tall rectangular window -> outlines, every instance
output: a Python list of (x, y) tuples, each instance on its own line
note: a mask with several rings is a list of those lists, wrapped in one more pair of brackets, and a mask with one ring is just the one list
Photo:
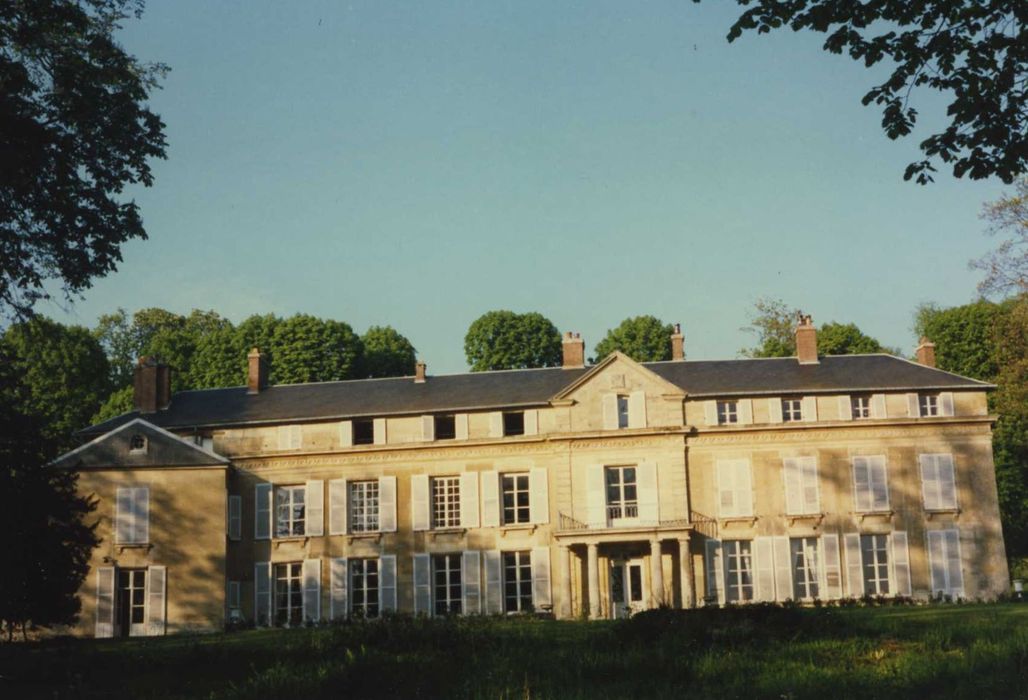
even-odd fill
[(379, 613), (379, 574), (378, 559), (349, 559), (351, 614), (354, 616), (368, 618), (377, 617)]
[(750, 462), (745, 459), (719, 459), (716, 466), (717, 471), (719, 516), (724, 517), (748, 517), (753, 515), (753, 495)]
[(149, 542), (149, 486), (140, 487), (122, 487), (116, 489), (115, 539), (118, 544), (145, 544)]
[(886, 595), (890, 594), (888, 563), (888, 535), (860, 535), (865, 594), (872, 595)]
[(352, 437), (354, 445), (369, 445), (374, 444), (374, 421), (371, 419), (359, 419), (352, 422)]
[(793, 588), (793, 599), (798, 600), (814, 599), (819, 597), (819, 575), (818, 538), (814, 537), (791, 538), (790, 542)]
[(118, 568), (118, 596), (117, 619), (123, 635), (134, 634), (133, 625), (137, 630), (146, 622), (146, 569), (122, 569)]
[(605, 472), (607, 499), (607, 517), (612, 520), (638, 517), (638, 500), (636, 476), (636, 468), (632, 466), (606, 467)]
[(885, 511), (889, 509), (889, 499), (885, 456), (855, 456), (853, 460), (853, 469), (855, 504), (855, 510), (859, 512), (866, 512)]
[(924, 454), (919, 455), (925, 511), (955, 509), (957, 505), (953, 459), (952, 454)]
[(452, 440), (456, 438), (456, 422), (454, 414), (446, 414), (442, 415), (436, 415), (433, 417), (434, 425), (434, 436), (435, 440)]
[(752, 542), (748, 540), (727, 540), (722, 543), (725, 569), (726, 602), (743, 602), (752, 600), (754, 595), (752, 552)]
[(618, 428), (621, 429), (629, 427), (629, 419), (630, 403), (628, 395), (617, 395), (617, 406)]
[(716, 401), (717, 417), (717, 421), (719, 425), (735, 424), (738, 423), (738, 401)]
[(532, 583), (530, 551), (503, 552), (504, 611), (508, 613), (530, 611), (532, 607)]
[(298, 625), (302, 623), (303, 606), (302, 595), (302, 562), (278, 564), (274, 566), (275, 623), (280, 626), (287, 626)]
[(350, 531), (355, 533), (368, 532), (376, 532), (379, 528), (379, 482), (375, 480), (365, 481), (349, 482), (349, 503)]
[(503, 520), (503, 524), (524, 524), (530, 522), (530, 478), (528, 473), (502, 474)]
[(525, 434), (524, 411), (516, 411), (514, 412), (503, 412), (503, 430), (505, 436), (516, 436)]
[(450, 477), (435, 477), (431, 479), (433, 527), (438, 528), (461, 527), (460, 490), (460, 479), (457, 475)]
[(462, 555), (458, 553), (434, 555), (432, 563), (434, 572), (434, 615), (460, 614), (462, 610)]
[(921, 393), (919, 396), (919, 408), (921, 417), (932, 417), (940, 415), (939, 406), (939, 394), (935, 393)]
[(798, 422), (803, 420), (802, 409), (802, 399), (782, 399), (782, 417), (784, 422)]
[(872, 417), (872, 409), (871, 407), (872, 399), (871, 395), (852, 395), (850, 398), (851, 414), (853, 419), (868, 419)]
[(305, 496), (306, 490), (305, 486), (279, 486), (275, 488), (276, 525), (275, 536), (280, 537), (301, 536), (305, 535)]

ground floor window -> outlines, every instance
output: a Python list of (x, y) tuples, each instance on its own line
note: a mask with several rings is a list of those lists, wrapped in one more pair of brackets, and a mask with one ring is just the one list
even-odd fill
[(819, 598), (819, 575), (818, 538), (812, 537), (790, 539), (790, 546), (793, 586), (793, 599), (798, 600)]
[(508, 613), (530, 611), (532, 607), (532, 590), (531, 559), (529, 551), (519, 551), (515, 552), (503, 552), (503, 559), (504, 610)]
[(129, 635), (133, 625), (143, 625), (146, 619), (145, 612), (146, 590), (146, 569), (118, 569), (118, 622), (120, 626), (120, 631), (123, 636)]
[(725, 564), (725, 570), (726, 602), (740, 602), (753, 600), (754, 594), (752, 552), (752, 542), (748, 540), (730, 540), (723, 543), (723, 553)]
[(350, 575), (350, 587), (351, 615), (358, 617), (377, 617), (379, 613), (379, 568), (377, 559), (349, 559)]
[(434, 611), (436, 615), (460, 614), (462, 610), (462, 584), (461, 553), (435, 555), (433, 559), (434, 579)]
[(888, 566), (888, 535), (861, 535), (861, 547), (864, 581), (864, 592), (868, 595), (886, 595), (890, 594)]
[(277, 625), (284, 626), (301, 625), (303, 620), (302, 599), (302, 562), (293, 563), (275, 564), (274, 569), (275, 621)]

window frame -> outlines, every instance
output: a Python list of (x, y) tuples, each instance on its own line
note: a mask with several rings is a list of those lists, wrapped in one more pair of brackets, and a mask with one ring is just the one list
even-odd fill
[[(274, 539), (282, 539), (306, 537), (306, 484), (275, 484), (272, 493), (274, 512), (274, 523), (273, 533)], [(297, 506), (296, 494), (302, 495), (302, 500), (299, 505), (302, 509), (301, 517), (297, 518), (294, 511)], [(284, 505), (287, 509), (288, 516), (283, 521), (281, 515)], [(289, 495), (288, 503), (283, 503), (279, 497), (284, 494)], [(284, 521), (287, 526), (287, 532), (283, 533), (281, 528)], [(300, 532), (294, 532), (299, 527)]]
[(456, 439), (456, 414), (433, 414), (434, 441), (447, 441)]
[[(630, 522), (638, 519), (639, 515), (638, 472), (638, 465), (633, 464), (629, 465), (604, 465), (604, 491), (606, 515), (609, 522)], [(611, 499), (611, 490), (613, 486), (617, 491), (617, 499)], [(618, 474), (617, 480), (612, 484), (611, 474)], [(634, 493), (634, 498), (628, 498), (629, 489)], [(631, 482), (627, 479), (631, 469)]]
[(501, 418), (503, 429), (503, 436), (520, 436), (525, 434), (525, 420), (524, 411), (504, 411)]
[(939, 417), (941, 414), (941, 392), (918, 392), (918, 401), (919, 417)]
[[(860, 540), (863, 589), (865, 595), (884, 596), (892, 595), (890, 575), (891, 563), (889, 559), (890, 539), (889, 534), (861, 533)], [(865, 542), (870, 542), (871, 546), (866, 546)], [(869, 572), (875, 574), (869, 577)], [(879, 542), (883, 546), (878, 546)]]
[(378, 618), (381, 614), (380, 586), (381, 569), (378, 558), (351, 558), (347, 560), (347, 583), (350, 616), (367, 619)]
[(873, 399), (871, 394), (855, 394), (850, 396), (850, 404), (851, 418), (854, 420), (867, 420), (872, 418), (872, 403)]
[[(851, 460), (851, 476), (853, 484), (854, 502), (854, 511), (860, 513), (876, 513), (889, 512), (891, 508), (891, 495), (889, 485), (889, 477), (888, 462), (885, 455), (852, 455)], [(866, 460), (868, 471), (868, 486), (869, 502), (867, 508), (861, 507), (860, 496), (857, 481), (857, 459)], [(881, 507), (876, 507), (875, 500), (873, 467), (877, 464), (877, 460), (880, 460), (885, 497), (885, 504)]]
[(431, 476), (429, 482), (431, 529), (448, 529), (461, 527), (461, 477), (457, 475)]
[[(463, 577), (462, 566), (463, 556), (461, 552), (432, 554), (431, 560), (432, 592), (432, 616), (463, 615)], [(440, 582), (440, 573), (444, 577), (444, 581)]]
[[(272, 571), (273, 618), (275, 626), (284, 627), (290, 627), (303, 624), (303, 562), (299, 562), (278, 562), (273, 564)], [(284, 593), (285, 605), (281, 605)]]
[(802, 398), (781, 398), (782, 421), (786, 423), (791, 422), (803, 422), (803, 402)]
[(630, 427), (631, 422), (630, 417), (631, 406), (630, 395), (618, 393), (616, 399), (617, 429), (626, 429)]
[[(504, 613), (510, 615), (534, 612), (533, 585), (531, 559), (531, 550), (514, 550), (501, 552), (501, 567)], [(511, 569), (515, 575), (511, 579)]]
[[(792, 597), (796, 600), (813, 600), (820, 597), (822, 583), (821, 578), (823, 564), (820, 537), (789, 537), (789, 544), (791, 576), (793, 584)], [(813, 553), (813, 562), (810, 561), (810, 553)]]
[(724, 568), (725, 588), (725, 602), (730, 603), (752, 602), (755, 598), (755, 575), (753, 541), (744, 539), (722, 540), (722, 559)]
[(374, 419), (369, 418), (367, 419), (352, 419), (352, 442), (353, 446), (371, 445), (375, 444), (374, 436)]
[(739, 419), (738, 400), (716, 400), (717, 425), (734, 425), (739, 423)]
[[(381, 527), (380, 516), (381, 512), (380, 491), (380, 482), (376, 479), (347, 481), (345, 485), (347, 490), (346, 503), (348, 526), (348, 532), (358, 534), (379, 532)], [(373, 499), (373, 503), (368, 503)]]
[[(500, 520), (502, 525), (524, 525), (531, 524), (531, 473), (527, 472), (505, 472), (500, 474)], [(508, 492), (509, 490), (513, 498), (513, 504), (508, 507), (507, 502)], [(513, 518), (508, 518), (508, 508), (514, 513)], [(519, 496), (524, 496), (524, 504), (518, 503)], [(508, 478), (512, 481), (512, 488), (508, 490)], [(517, 482), (524, 479), (524, 488)]]

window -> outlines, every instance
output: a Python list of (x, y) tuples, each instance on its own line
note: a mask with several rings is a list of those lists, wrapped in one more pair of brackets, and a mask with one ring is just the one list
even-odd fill
[(305, 498), (306, 490), (305, 486), (280, 486), (275, 488), (276, 523), (275, 532), (275, 537), (282, 537), (301, 536), (305, 535)]
[(629, 397), (626, 395), (617, 395), (617, 407), (618, 429), (629, 428)]
[(433, 556), (434, 582), (434, 615), (458, 614), (462, 613), (462, 556), (458, 553), (437, 555)]
[(351, 614), (356, 617), (370, 618), (379, 616), (379, 568), (377, 559), (349, 559), (350, 575), (350, 586)]
[(119, 598), (118, 603), (118, 618), (123, 634), (130, 634), (130, 625), (142, 625), (146, 619), (145, 611), (146, 588), (146, 569), (118, 569), (119, 582), (118, 587)]
[(939, 394), (935, 393), (923, 393), (919, 395), (919, 415), (922, 417), (932, 417), (940, 415), (939, 406)]
[(116, 489), (115, 539), (118, 544), (147, 544), (149, 540), (149, 487), (125, 487)]
[(754, 593), (752, 556), (752, 542), (748, 540), (732, 540), (723, 542), (723, 553), (725, 565), (726, 602), (742, 602), (752, 600)]
[(532, 590), (531, 559), (529, 551), (503, 552), (504, 611), (508, 613), (527, 612), (532, 610)]
[(817, 466), (815, 457), (799, 457), (797, 458), (783, 458), (783, 466), (785, 479), (786, 499), (786, 513), (791, 514), (815, 514), (820, 511)]
[(229, 621), (234, 622), (242, 619), (241, 606), (241, 585), (239, 581), (229, 581), (227, 589), (227, 606), (229, 614)]
[(452, 440), (456, 438), (456, 423), (454, 414), (449, 414), (445, 415), (434, 415), (434, 434), (435, 440)]
[(145, 453), (147, 449), (147, 441), (146, 437), (140, 434), (132, 434), (130, 441), (130, 452), (137, 453), (141, 452)]
[(635, 466), (620, 466), (618, 467), (607, 467), (605, 471), (607, 498), (607, 514), (609, 519), (638, 518), (638, 498), (637, 493), (636, 470)]
[(374, 421), (370, 419), (363, 419), (352, 421), (353, 441), (353, 445), (367, 445), (374, 444)]
[(818, 538), (814, 537), (790, 538), (790, 545), (793, 586), (793, 599), (798, 600), (819, 598), (819, 573)]
[(460, 500), (460, 478), (456, 476), (450, 477), (436, 477), (431, 479), (433, 527), (438, 528), (461, 527)]
[(885, 511), (889, 509), (889, 500), (885, 456), (859, 456), (853, 458), (855, 510), (864, 512)]
[(872, 417), (872, 397), (869, 395), (855, 395), (850, 397), (851, 413), (853, 419), (868, 419)]
[(959, 532), (956, 528), (947, 530), (931, 530), (927, 532), (928, 551), (931, 577), (931, 595), (947, 595), (956, 598), (964, 596), (963, 586)]
[(350, 531), (355, 533), (368, 532), (375, 532), (379, 530), (379, 483), (376, 479), (371, 481), (349, 482), (349, 503)]
[(797, 422), (802, 421), (802, 399), (781, 399), (782, 409), (782, 414), (783, 422)]
[(717, 475), (719, 498), (719, 516), (724, 517), (748, 517), (752, 515), (753, 509), (753, 500), (751, 480), (751, 473), (749, 461), (744, 459), (735, 459), (731, 460), (717, 460)]
[(868, 595), (888, 595), (890, 591), (889, 585), (888, 558), (888, 535), (860, 535), (864, 581), (864, 592)]
[(921, 454), (919, 458), (920, 463), (925, 510), (939, 510), (956, 509), (957, 505), (954, 475), (953, 459), (951, 454)]
[(738, 401), (716, 401), (717, 415), (717, 421), (719, 425), (735, 424), (738, 423)]
[(301, 625), (303, 619), (302, 582), (302, 562), (278, 564), (274, 565), (274, 579), (275, 583), (274, 596), (275, 624), (281, 626)]
[(525, 431), (524, 411), (519, 411), (515, 412), (503, 412), (503, 431), (505, 436), (512, 436), (523, 435)]
[(528, 473), (520, 473), (516, 474), (502, 474), (503, 524), (519, 524), (531, 522), (529, 501), (530, 495), (530, 477)]

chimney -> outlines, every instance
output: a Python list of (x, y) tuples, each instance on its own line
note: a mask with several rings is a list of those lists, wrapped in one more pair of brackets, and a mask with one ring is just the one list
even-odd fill
[(798, 323), (795, 330), (796, 349), (798, 360), (800, 364), (818, 364), (816, 329), (812, 322), (812, 316), (798, 312)]
[(672, 361), (681, 361), (685, 359), (684, 346), (684, 337), (682, 334), (680, 324), (676, 323), (674, 326), (674, 331), (670, 338), (671, 341)]
[(269, 373), (267, 361), (256, 346), (248, 354), (248, 369), (247, 394), (257, 394), (266, 389), (268, 385), (268, 379)]
[(427, 364), (423, 361), (416, 361), (415, 370), (415, 377), (414, 379), (415, 383), (425, 383), (426, 379)]
[(169, 406), (171, 398), (171, 368), (167, 365), (159, 362), (155, 357), (145, 356), (139, 358), (134, 371), (134, 395), (133, 400), (134, 408), (143, 414), (152, 413), (165, 409)]
[(568, 331), (564, 335), (562, 342), (563, 357), (562, 368), (567, 369), (584, 367), (585, 363), (584, 350), (584, 343), (579, 334)]
[(916, 356), (917, 362), (928, 367), (936, 368), (936, 361), (935, 344), (930, 341), (927, 337), (921, 337), (916, 352)]

